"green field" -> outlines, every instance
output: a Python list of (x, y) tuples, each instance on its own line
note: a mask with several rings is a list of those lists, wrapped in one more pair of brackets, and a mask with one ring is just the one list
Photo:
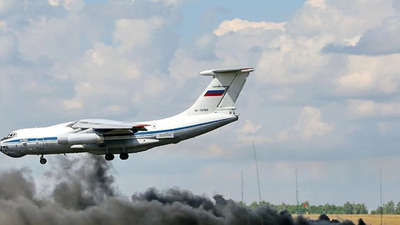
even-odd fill
[[(373, 214), (327, 214), (327, 215), (331, 220), (334, 219), (341, 221), (348, 220), (352, 221), (353, 223), (357, 225), (360, 218), (368, 225), (380, 225), (381, 223), (381, 215)], [(400, 215), (383, 215), (382, 220), (382, 225), (400, 225)], [(320, 214), (311, 214), (307, 215), (302, 215), (303, 217), (315, 220), (319, 218)], [(295, 219), (298, 215), (292, 215)]]

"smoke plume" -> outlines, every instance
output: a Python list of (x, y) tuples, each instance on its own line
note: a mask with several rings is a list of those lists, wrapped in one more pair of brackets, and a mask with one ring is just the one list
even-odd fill
[[(295, 219), (287, 212), (278, 212), (266, 207), (261, 207), (254, 209), (247, 208), (231, 200), (226, 200), (222, 195), (215, 195), (212, 200), (206, 196), (195, 195), (188, 191), (176, 189), (162, 191), (152, 188), (143, 193), (136, 193), (129, 199), (121, 196), (115, 184), (115, 180), (110, 172), (112, 164), (105, 161), (102, 157), (89, 155), (77, 160), (69, 160), (64, 158), (50, 171), (46, 173), (42, 183), (52, 181), (49, 194), (44, 196), (37, 193), (35, 183), (29, 169), (2, 171), (0, 175), (0, 224), (26, 225), (49, 224), (111, 224), (182, 225), (286, 225), (333, 224), (325, 217), (319, 220), (313, 221), (300, 217)], [(350, 220), (338, 224), (353, 224)]]

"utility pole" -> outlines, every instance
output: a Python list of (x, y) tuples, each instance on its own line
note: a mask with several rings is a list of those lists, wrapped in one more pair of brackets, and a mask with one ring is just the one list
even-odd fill
[(253, 151), (255, 160), (256, 170), (257, 180), (258, 186), (259, 202), (260, 204), (261, 202), (261, 193), (260, 188), (259, 173), (257, 158), (256, 152), (254, 144), (254, 142), (252, 142)]
[[(253, 151), (255, 160), (256, 167), (257, 177), (258, 188), (259, 200), (259, 206), (261, 206), (261, 194), (260, 187), (259, 174), (258, 165), (256, 152), (254, 144), (254, 142), (252, 142)], [(263, 219), (263, 215), (259, 215), (261, 216), (260, 221), (261, 219), (261, 224), (264, 225)]]
[(296, 192), (296, 200), (297, 210), (297, 214), (299, 214), (299, 208), (298, 193), (298, 179), (297, 168), (296, 168), (295, 172), (295, 176)]
[(243, 170), (241, 170), (241, 201), (244, 205), (243, 191)]
[(383, 210), (382, 195), (382, 171), (380, 168), (380, 200), (381, 216), (381, 225), (382, 225), (383, 221)]

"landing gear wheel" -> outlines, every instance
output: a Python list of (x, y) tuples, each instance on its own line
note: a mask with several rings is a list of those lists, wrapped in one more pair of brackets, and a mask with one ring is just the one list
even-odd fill
[(123, 160), (125, 160), (129, 158), (129, 154), (127, 153), (121, 153), (120, 155), (120, 159)]
[(47, 160), (45, 159), (43, 155), (40, 157), (40, 162), (42, 165), (46, 164)]
[(114, 159), (114, 155), (110, 153), (108, 153), (105, 155), (105, 159), (108, 161), (110, 161)]

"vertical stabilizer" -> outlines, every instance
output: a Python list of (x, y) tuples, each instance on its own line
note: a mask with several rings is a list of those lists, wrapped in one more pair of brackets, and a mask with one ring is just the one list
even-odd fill
[(227, 69), (209, 70), (201, 72), (200, 74), (206, 76), (213, 76), (213, 80), (211, 82), (192, 106), (187, 110), (184, 113), (188, 115), (192, 115), (213, 113), (217, 111), (226, 110), (235, 110), (235, 103), (243, 87), (250, 72), (255, 70), (252, 68), (242, 68), (240, 69)]

